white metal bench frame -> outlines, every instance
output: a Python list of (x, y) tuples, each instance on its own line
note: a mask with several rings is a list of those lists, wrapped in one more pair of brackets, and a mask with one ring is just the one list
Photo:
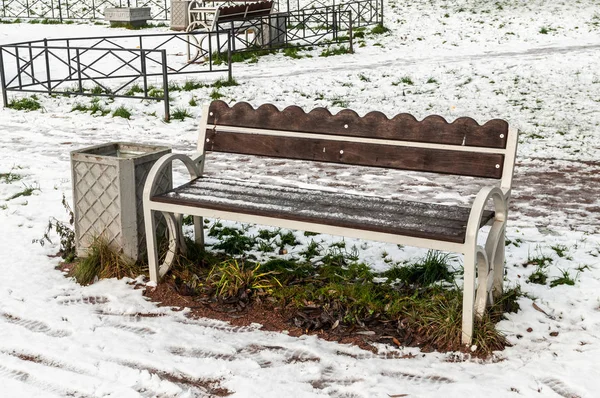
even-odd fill
[[(297, 230), (309, 230), (313, 232), (357, 238), (464, 254), (464, 269), (462, 343), (468, 345), (472, 343), (474, 316), (481, 317), (496, 297), (502, 293), (504, 273), (506, 223), (518, 140), (518, 131), (510, 125), (506, 148), (487, 148), (389, 140), (384, 144), (412, 147), (499, 154), (504, 154), (503, 170), (499, 185), (487, 186), (480, 190), (472, 204), (464, 244), (342, 227), (224, 211), (152, 201), (152, 197), (157, 194), (158, 177), (175, 159), (183, 162), (189, 173), (191, 181), (203, 175), (207, 124), (209, 105), (204, 105), (201, 119), (196, 156), (190, 157), (180, 154), (165, 155), (154, 165), (148, 176), (144, 189), (143, 201), (148, 253), (150, 279), (156, 283), (168, 271), (178, 251), (185, 251), (181, 227), (182, 214), (193, 215), (196, 243), (203, 244), (203, 217), (236, 221), (246, 223), (267, 225)], [(166, 217), (169, 235), (169, 250), (163, 264), (158, 264), (155, 212), (160, 212)], [(484, 245), (478, 245), (481, 217), (489, 200), (493, 201), (495, 215), (491, 222), (491, 227)], [(226, 130), (250, 134), (274, 135), (290, 137), (306, 136), (307, 133), (234, 127), (226, 126)], [(365, 138), (346, 136), (327, 136), (327, 139), (354, 142), (367, 142), (376, 141)], [(319, 134), (310, 134), (310, 138), (317, 138)], [(217, 132), (221, 126), (213, 125)], [(376, 143), (384, 143), (379, 138)]]

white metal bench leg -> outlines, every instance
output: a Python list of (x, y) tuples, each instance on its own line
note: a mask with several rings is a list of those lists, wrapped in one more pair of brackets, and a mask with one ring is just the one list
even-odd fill
[(475, 292), (476, 276), (475, 271), (478, 252), (475, 248), (464, 255), (464, 280), (463, 293), (462, 336), (461, 340), (464, 345), (470, 345), (472, 340), (473, 331), (474, 315)]
[(158, 256), (157, 242), (156, 233), (156, 229), (155, 212), (144, 207), (145, 228), (147, 245), (147, 250), (150, 281), (158, 283), (159, 279)]
[(203, 217), (199, 217), (195, 216), (193, 217), (194, 225), (194, 233), (195, 243), (201, 247), (203, 250), (204, 248), (204, 238)]
[(499, 299), (503, 292), (504, 273), (505, 253), (505, 243), (506, 223), (505, 222), (502, 230), (498, 237), (498, 242), (493, 260), (494, 264), (494, 278), (492, 292), (494, 300)]

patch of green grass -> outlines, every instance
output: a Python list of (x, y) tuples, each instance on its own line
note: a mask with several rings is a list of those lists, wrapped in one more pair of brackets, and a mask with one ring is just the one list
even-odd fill
[(208, 275), (207, 281), (214, 287), (214, 295), (221, 299), (226, 299), (234, 297), (239, 299), (243, 302), (247, 302), (251, 295), (258, 293), (271, 293), (273, 288), (281, 285), (277, 279), (274, 271), (263, 272), (259, 270), (260, 265), (252, 265), (249, 263), (244, 263), (231, 259), (214, 266)]
[(63, 23), (59, 20), (53, 19), (44, 18), (46, 19), (41, 20), (40, 24), (51, 25), (59, 24)]
[(27, 97), (19, 99), (12, 99), (7, 106), (8, 108), (18, 110), (32, 111), (41, 109), (41, 104), (37, 101), (37, 97), (33, 96), (31, 97)]
[(429, 250), (425, 257), (416, 263), (406, 266), (396, 266), (382, 273), (380, 276), (387, 277), (389, 281), (399, 280), (406, 284), (412, 285), (427, 286), (440, 281), (444, 281), (451, 282), (453, 274), (449, 269), (449, 263), (454, 257), (449, 254), (437, 251)]
[(119, 278), (127, 277), (134, 278), (143, 273), (144, 269), (139, 264), (132, 260), (125, 257), (111, 247), (106, 240), (100, 237), (95, 239), (89, 249), (87, 255), (78, 262), (73, 269), (73, 275), (79, 284), (86, 285), (93, 283), (96, 278), (101, 279), (114, 277)]
[(108, 89), (100, 85), (97, 85), (90, 89), (90, 92), (94, 95), (111, 94), (111, 91)]
[(549, 266), (542, 264), (536, 266), (536, 270), (527, 278), (527, 282), (536, 284), (545, 285), (548, 277), (547, 268)]
[(429, 78), (426, 83), (429, 84), (438, 84), (438, 81), (434, 78)]
[(36, 191), (40, 191), (40, 190), (39, 186), (35, 187), (30, 185), (24, 184), (23, 183), (24, 187), (23, 190), (12, 195), (5, 200), (8, 201), (21, 197), (26, 197), (30, 196)]
[(252, 249), (256, 243), (256, 239), (245, 235), (244, 231), (235, 228), (223, 227), (218, 223), (213, 225), (209, 231), (208, 236), (215, 237), (221, 242), (219, 242), (211, 247), (216, 250), (221, 250), (227, 254), (234, 256), (243, 254), (243, 253)]
[(551, 246), (551, 248), (560, 258), (571, 259), (567, 252), (568, 252), (568, 248), (566, 245), (558, 244), (557, 245)]
[(7, 183), (5, 184), (10, 184), (14, 182), (22, 180), (22, 176), (13, 172), (16, 169), (20, 167), (13, 167), (9, 172), (5, 173), (0, 173), (0, 182)]
[(128, 22), (115, 21), (111, 21), (110, 23), (110, 27), (113, 28), (124, 28), (130, 30), (139, 30), (143, 29), (154, 28), (154, 26), (146, 23), (142, 25), (133, 25), (132, 23)]
[(85, 105), (78, 102), (73, 105), (71, 112), (76, 111), (86, 112), (90, 111), (92, 115), (96, 115), (105, 116), (110, 113), (110, 109), (105, 108), (100, 102), (99, 98), (95, 97), (91, 101), (89, 105)]
[(298, 54), (298, 48), (292, 47), (288, 47), (283, 50), (283, 54), (285, 57), (289, 57), (294, 59), (298, 59), (302, 58), (302, 56)]
[(209, 97), (213, 100), (218, 100), (224, 97), (224, 95), (219, 92), (217, 88), (213, 89), (209, 95)]
[(271, 240), (278, 236), (281, 232), (278, 230), (261, 229), (258, 231), (257, 238), (259, 238), (265, 240)]
[(133, 84), (124, 94), (124, 95), (131, 96), (133, 96), (138, 93), (143, 93), (144, 91), (144, 89), (138, 84)]
[(177, 120), (183, 121), (186, 118), (193, 118), (193, 116), (189, 113), (187, 109), (183, 108), (176, 108), (174, 112), (171, 114), (171, 118)]
[(230, 87), (239, 86), (239, 84), (236, 80), (232, 78), (233, 79), (219, 79), (212, 84), (211, 87), (219, 89), (219, 88), (226, 87)]
[(288, 246), (293, 246), (291, 247), (298, 245), (299, 243), (294, 234), (291, 230), (284, 234), (280, 233), (279, 234), (279, 247), (282, 248), (287, 245)]
[(561, 272), (561, 276), (554, 279), (550, 282), (550, 287), (552, 288), (561, 285), (567, 285), (574, 286), (575, 284), (575, 278), (571, 277), (570, 272), (567, 270), (560, 270)]
[(182, 86), (181, 85), (181, 89), (184, 91), (190, 91), (202, 88), (209, 86), (208, 85), (202, 82), (195, 80), (191, 79), (193, 80), (186, 80)]
[(319, 56), (322, 57), (326, 57), (339, 55), (348, 54), (350, 53), (350, 49), (348, 47), (344, 46), (338, 46), (336, 47), (328, 47), (327, 49), (323, 49)]
[(132, 114), (131, 113), (125, 106), (121, 106), (119, 107), (113, 111), (112, 115), (113, 119), (115, 117), (119, 117), (127, 119), (130, 119)]
[(408, 76), (403, 76), (399, 81), (393, 82), (392, 83), (393, 86), (397, 86), (401, 84), (410, 85), (414, 85), (414, 83), (412, 79)]
[(194, 97), (193, 97), (188, 101), (189, 105), (194, 107), (198, 105), (197, 99)]
[(148, 97), (158, 98), (162, 98), (165, 96), (164, 89), (160, 89), (156, 87), (152, 86), (148, 87)]
[(301, 256), (305, 257), (306, 260), (309, 261), (316, 257), (320, 256), (321, 250), (322, 249), (320, 245), (313, 240), (311, 240), (311, 242), (307, 245), (305, 249), (299, 253)]
[(348, 101), (339, 97), (337, 97), (332, 99), (332, 106), (335, 106), (343, 108), (348, 108), (349, 104)]
[(382, 34), (386, 33), (390, 31), (390, 29), (386, 27), (382, 24), (378, 24), (373, 28), (371, 29), (370, 33), (375, 35)]
[(168, 85), (168, 91), (170, 92), (177, 91), (181, 91), (182, 88), (181, 87), (177, 82), (169, 82)]
[(528, 252), (528, 257), (526, 262), (522, 265), (525, 267), (530, 266), (528, 265), (533, 265), (537, 267), (546, 267), (552, 264), (553, 260), (550, 256), (544, 255), (539, 248), (537, 250), (536, 248), (537, 253), (536, 255), (532, 255)]

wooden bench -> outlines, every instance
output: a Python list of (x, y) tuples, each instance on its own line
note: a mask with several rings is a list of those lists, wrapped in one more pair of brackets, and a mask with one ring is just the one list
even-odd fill
[[(256, 19), (267, 16), (272, 12), (274, 2), (271, 0), (262, 0), (253, 2), (250, 0), (238, 0), (216, 1), (207, 0), (203, 1), (191, 1), (188, 7), (188, 19), (189, 23), (186, 29), (187, 33), (198, 30), (205, 32), (211, 32), (215, 31), (220, 23)], [(194, 35), (188, 35), (187, 53), (188, 59), (188, 63), (197, 62), (206, 54), (203, 50), (203, 42), (209, 36), (203, 35), (199, 38)], [(246, 31), (246, 36), (248, 35), (248, 31)]]
[[(156, 282), (167, 272), (177, 252), (185, 249), (181, 233), (181, 218), (183, 214), (194, 215), (195, 241), (203, 245), (202, 217), (208, 217), (415, 246), (464, 254), (464, 286), (462, 340), (464, 344), (471, 344), (474, 315), (482, 316), (486, 308), (502, 291), (503, 279), (505, 230), (517, 144), (517, 131), (502, 120), (494, 119), (481, 126), (471, 118), (460, 118), (449, 124), (441, 116), (430, 116), (421, 121), (408, 114), (400, 114), (390, 120), (380, 112), (373, 112), (361, 117), (351, 110), (344, 110), (335, 115), (321, 107), (306, 113), (295, 105), (280, 111), (269, 103), (256, 109), (243, 102), (230, 107), (222, 101), (215, 101), (203, 108), (196, 155), (191, 158), (181, 154), (167, 154), (155, 164), (148, 177), (144, 192), (144, 207), (150, 276)], [(251, 181), (202, 176), (206, 151), (407, 170), (488, 178), (490, 183), (481, 188), (470, 208), (311, 189), (256, 184)], [(190, 175), (190, 182), (167, 192), (160, 189), (160, 177), (174, 160), (183, 161)], [(169, 251), (163, 264), (159, 268), (156, 241), (155, 212), (162, 212), (167, 220), (169, 235)], [(491, 225), (485, 245), (478, 245), (478, 235), (483, 225)], [(487, 201), (493, 202), (493, 211), (486, 210)]]
[(208, 32), (214, 31), (218, 24), (223, 22), (240, 21), (268, 16), (272, 11), (274, 2), (270, 0), (266, 1), (264, 0), (253, 2), (250, 0), (229, 0), (224, 2), (218, 1), (191, 1), (188, 7), (188, 16), (189, 24), (186, 30), (189, 32), (194, 30), (201, 29)]

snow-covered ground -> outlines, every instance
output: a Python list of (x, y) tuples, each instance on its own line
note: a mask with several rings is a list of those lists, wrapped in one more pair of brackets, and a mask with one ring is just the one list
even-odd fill
[[(258, 327), (237, 328), (212, 320), (189, 320), (182, 313), (150, 303), (126, 281), (106, 280), (84, 288), (55, 270), (57, 245), (38, 246), (30, 241), (41, 237), (50, 217), (67, 219), (60, 200), (63, 194), (71, 198), (69, 151), (93, 144), (117, 140), (172, 145), (175, 151), (191, 153), (197, 134), (197, 119), (165, 123), (161, 120), (162, 104), (123, 99), (105, 103), (111, 110), (122, 104), (133, 110), (132, 120), (69, 111), (75, 102), (88, 103), (89, 99), (39, 96), (44, 110), (29, 112), (0, 110), (0, 173), (13, 172), (23, 177), (21, 181), (0, 183), (0, 397), (101, 396), (124, 397), (151, 396), (210, 396), (209, 384), (220, 385), (240, 397), (323, 396), (356, 397), (419, 396), (530, 396), (595, 397), (600, 387), (600, 160), (600, 1), (399, 1), (385, 1), (388, 35), (369, 36), (355, 54), (323, 58), (318, 57), (293, 59), (279, 55), (267, 56), (252, 64), (234, 64), (234, 76), (241, 86), (220, 89), (226, 101), (247, 101), (256, 106), (268, 101), (277, 105), (326, 106), (335, 112), (342, 104), (362, 114), (377, 109), (390, 116), (407, 111), (420, 119), (433, 112), (449, 120), (468, 115), (482, 123), (491, 118), (506, 118), (521, 131), (508, 235), (507, 284), (520, 284), (527, 297), (520, 300), (521, 311), (498, 324), (513, 345), (489, 361), (459, 360), (453, 354), (421, 353), (413, 347), (396, 350), (407, 358), (389, 359), (390, 347), (381, 347), (381, 356), (311, 337), (293, 338), (280, 333), (261, 332)], [(259, 181), (330, 185), (349, 191), (363, 190), (388, 195), (405, 188), (427, 200), (465, 202), (473, 195), (472, 187), (446, 179), (444, 185), (457, 187), (452, 194), (419, 190), (418, 180), (407, 174), (375, 170), (359, 174), (348, 168), (280, 166), (273, 176), (260, 161), (231, 156), (214, 156), (208, 161), (207, 172), (256, 177)], [(97, 25), (17, 25), (0, 25), (0, 44), (39, 38), (125, 33)], [(349, 241), (361, 248), (361, 256), (379, 270), (388, 266), (381, 254), (385, 251), (394, 262), (419, 257), (424, 251), (379, 243)], [(576, 283), (554, 287), (525, 283), (535, 267), (522, 267), (529, 257), (551, 256), (550, 281), (568, 271)], [(172, 109), (183, 106), (197, 117), (201, 109), (187, 104), (192, 97), (204, 103), (212, 89), (173, 93)], [(5, 200), (27, 187), (36, 188), (32, 196)], [(328, 242), (340, 239), (323, 237)]]

